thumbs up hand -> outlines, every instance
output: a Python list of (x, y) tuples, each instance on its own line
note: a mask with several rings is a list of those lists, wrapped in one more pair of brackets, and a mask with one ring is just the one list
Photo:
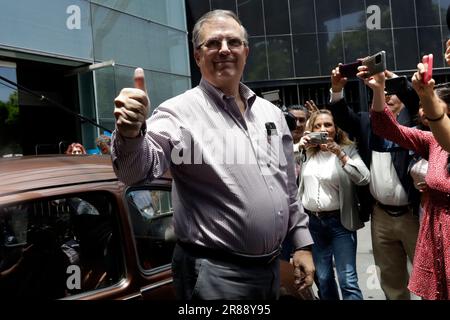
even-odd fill
[(148, 116), (150, 105), (150, 101), (146, 90), (144, 70), (141, 68), (136, 68), (134, 75), (134, 84), (135, 88), (126, 88), (122, 89), (119, 95), (115, 98), (114, 102), (115, 106), (114, 111), (114, 115), (116, 119), (116, 126), (117, 130), (121, 136), (129, 138), (134, 138), (138, 136), (142, 127)]

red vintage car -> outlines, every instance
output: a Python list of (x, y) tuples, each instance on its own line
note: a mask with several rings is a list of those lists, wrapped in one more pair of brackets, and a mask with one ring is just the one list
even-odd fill
[[(55, 299), (175, 299), (171, 274), (171, 257), (176, 240), (172, 224), (171, 178), (159, 178), (148, 185), (127, 187), (116, 179), (109, 156), (62, 156), (52, 155), (0, 159), (0, 296), (11, 298), (29, 297)], [(281, 297), (313, 299), (309, 291), (298, 294), (293, 285), (292, 266), (286, 262), (281, 263)]]

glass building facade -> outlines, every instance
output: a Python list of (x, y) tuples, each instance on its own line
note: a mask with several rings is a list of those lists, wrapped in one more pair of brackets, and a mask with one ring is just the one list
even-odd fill
[[(11, 0), (2, 1), (0, 13), (0, 64), (2, 68), (0, 74), (38, 93), (47, 95), (72, 110), (94, 120), (107, 129), (114, 129), (113, 100), (121, 88), (132, 86), (133, 71), (138, 66), (144, 68), (153, 107), (173, 96), (183, 92), (191, 87), (185, 4), (185, 0), (134, 0), (128, 1), (106, 0), (43, 0), (37, 1)], [(10, 150), (11, 153), (38, 153), (37, 146), (62, 142), (82, 141), (88, 149), (95, 147), (94, 140), (102, 131), (88, 123), (75, 120), (73, 116), (60, 113), (55, 107), (34, 98), (19, 89), (18, 94), (18, 113), (15, 130), (23, 131), (20, 144), (22, 150)], [(101, 66), (93, 71), (87, 66)], [(46, 118), (40, 116), (43, 111), (47, 112)], [(36, 135), (28, 136), (32, 128)], [(6, 85), (0, 80), (0, 87)], [(4, 128), (6, 123), (0, 123)]]
[[(285, 104), (302, 102), (306, 99), (316, 99), (319, 104), (325, 103), (328, 89), (329, 76), (332, 70), (339, 62), (348, 63), (383, 50), (387, 53), (387, 69), (401, 73), (411, 75), (422, 54), (434, 53), (435, 75), (448, 73), (443, 56), (446, 40), (449, 35), (446, 23), (446, 10), (450, 4), (450, 0), (211, 0), (187, 0), (187, 8), (188, 24), (191, 29), (195, 20), (208, 10), (215, 9), (228, 9), (237, 13), (248, 32), (250, 52), (243, 80), (258, 92), (258, 90), (280, 89)], [(363, 103), (358, 101), (362, 89), (357, 82), (348, 84), (352, 92), (348, 96), (354, 96), (356, 105)]]

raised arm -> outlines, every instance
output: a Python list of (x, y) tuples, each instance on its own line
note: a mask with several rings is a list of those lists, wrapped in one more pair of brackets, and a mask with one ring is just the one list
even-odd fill
[(360, 125), (361, 117), (353, 111), (348, 105), (343, 95), (343, 91), (346, 83), (347, 83), (347, 78), (342, 76), (339, 71), (339, 67), (332, 70), (331, 77), (331, 96), (330, 103), (326, 106), (332, 113), (335, 122), (338, 127), (352, 135), (359, 140), (361, 138)]
[(359, 69), (358, 77), (364, 80), (365, 84), (371, 88), (373, 92), (373, 102), (371, 112), (371, 119), (372, 129), (375, 134), (394, 142), (406, 149), (412, 150), (418, 153), (427, 160), (428, 158), (429, 144), (432, 139), (431, 135), (428, 133), (420, 130), (399, 125), (394, 115), (387, 106), (384, 98), (385, 76), (383, 72), (370, 77), (366, 77), (368, 67), (362, 66)]
[[(426, 106), (424, 102), (423, 104), (424, 112), (426, 113), (430, 128), (434, 136), (443, 149), (450, 153), (450, 119), (448, 113), (448, 106), (443, 101), (439, 99), (433, 103)], [(435, 119), (433, 120), (429, 119)]]
[[(424, 66), (421, 64), (418, 65), (418, 74), (413, 76), (413, 85), (420, 97), (424, 112), (428, 120), (430, 129), (438, 142), (447, 152), (450, 152), (450, 122), (448, 105), (438, 97), (434, 91), (432, 94), (430, 90), (425, 90), (424, 85), (419, 80), (423, 71)], [(447, 64), (450, 66), (450, 38), (446, 43), (445, 59)], [(429, 84), (434, 86), (434, 81), (432, 78), (429, 83)]]
[[(160, 106), (145, 124), (149, 108), (149, 101), (146, 90), (143, 70), (139, 68), (135, 72), (135, 88), (126, 88), (121, 90), (120, 94), (115, 100), (115, 108), (114, 113), (116, 120), (116, 129), (112, 135), (112, 144), (111, 153), (114, 169), (119, 180), (129, 185), (148, 180), (161, 176), (170, 166), (172, 148), (176, 145), (182, 145), (181, 122), (171, 108)], [(146, 131), (148, 125), (150, 131)]]
[[(418, 94), (416, 92), (413, 87), (411, 82), (407, 80), (407, 86), (405, 90), (402, 90), (398, 92), (396, 92), (397, 97), (400, 99), (405, 106), (409, 113), (411, 119), (415, 118), (419, 109), (420, 101)], [(387, 79), (398, 77), (396, 74), (388, 70), (385, 70), (385, 75)]]

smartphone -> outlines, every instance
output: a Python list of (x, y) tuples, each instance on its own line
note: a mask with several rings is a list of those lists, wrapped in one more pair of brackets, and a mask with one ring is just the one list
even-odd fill
[(369, 77), (381, 72), (384, 72), (386, 68), (386, 56), (385, 51), (381, 51), (377, 53), (364, 59), (363, 58), (362, 64), (368, 67), (368, 72), (367, 76)]
[(408, 87), (407, 83), (408, 81), (406, 76), (401, 76), (393, 78), (387, 79), (386, 78), (385, 85), (385, 91), (389, 94), (395, 94), (399, 93), (406, 92)]
[(312, 132), (307, 135), (311, 138), (310, 139), (309, 143), (312, 144), (326, 144), (328, 141), (328, 132)]
[(431, 81), (433, 70), (433, 54), (427, 54), (429, 55), (425, 55), (422, 59), (422, 63), (425, 64), (427, 64), (427, 67), (424, 73), (422, 78), (422, 82), (425, 84), (427, 84), (430, 79)]
[(357, 73), (358, 73), (358, 67), (361, 66), (362, 62), (363, 61), (359, 60), (354, 62), (346, 64), (343, 64), (339, 66), (339, 72), (342, 77), (353, 78), (355, 78)]

